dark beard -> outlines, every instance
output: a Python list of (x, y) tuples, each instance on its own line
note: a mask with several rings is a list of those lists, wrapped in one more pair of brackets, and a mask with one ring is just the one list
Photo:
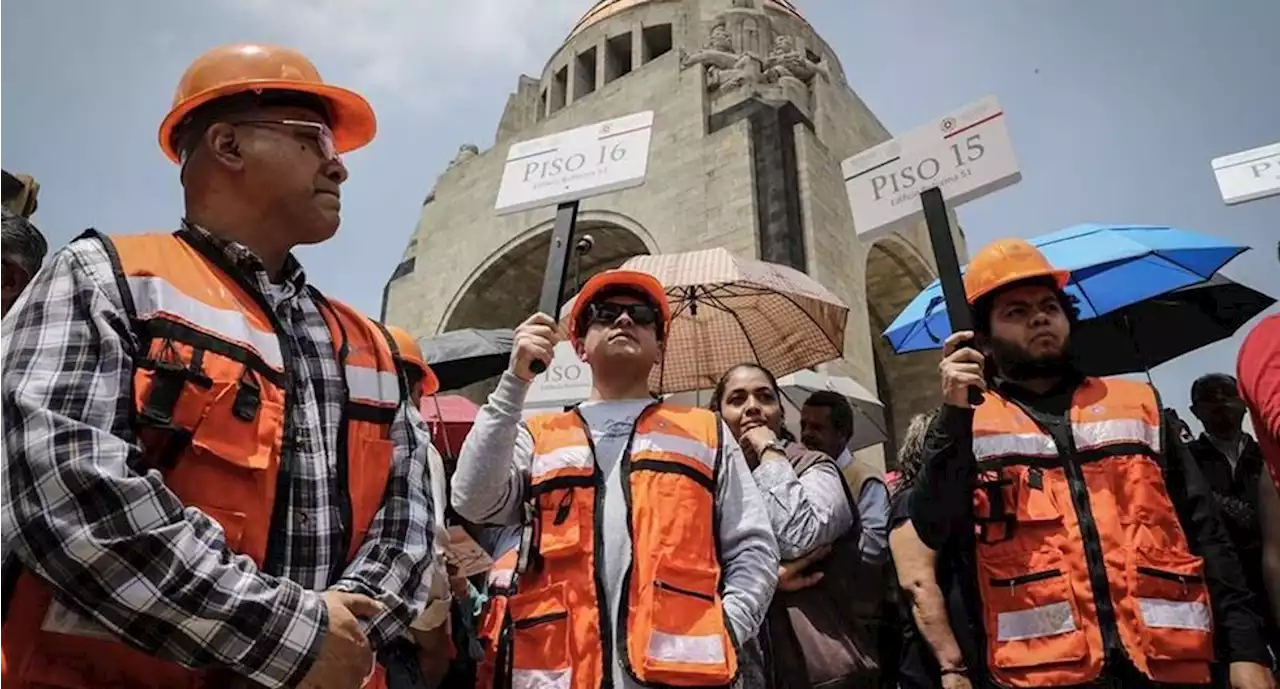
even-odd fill
[(1013, 381), (1044, 379), (1063, 377), (1073, 372), (1075, 368), (1069, 338), (1060, 352), (1056, 354), (1038, 357), (1033, 356), (1023, 347), (995, 337), (990, 337), (989, 342), (991, 353), (1000, 376)]

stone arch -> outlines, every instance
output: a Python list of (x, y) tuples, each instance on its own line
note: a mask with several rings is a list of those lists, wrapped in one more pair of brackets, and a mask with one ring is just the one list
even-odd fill
[(896, 464), (896, 449), (911, 417), (935, 407), (938, 402), (937, 363), (940, 357), (937, 351), (920, 352), (902, 355), (895, 354), (881, 334), (909, 302), (935, 278), (925, 258), (910, 244), (893, 236), (878, 241), (867, 250), (866, 291), (877, 385), (877, 394), (885, 405), (887, 428), (891, 437), (886, 449), (886, 467)]
[[(553, 220), (531, 228), (501, 247), (476, 269), (454, 297), (441, 320), (440, 332), (468, 328), (514, 328), (536, 309), (545, 270)], [(633, 256), (652, 253), (656, 247), (651, 235), (631, 219), (612, 212), (585, 212), (579, 214), (575, 238), (591, 235), (594, 245), (589, 253), (574, 257), (570, 266), (566, 297), (571, 296), (580, 284), (597, 272), (616, 267)], [(495, 385), (494, 380), (462, 390), (461, 394), (481, 403)]]

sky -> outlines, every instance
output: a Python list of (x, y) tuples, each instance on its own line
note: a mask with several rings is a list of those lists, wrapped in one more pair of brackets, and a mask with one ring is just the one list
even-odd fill
[[(319, 288), (372, 314), (378, 313), (381, 291), (413, 230), (423, 198), (462, 143), (490, 147), (502, 109), (521, 73), (537, 75), (590, 0), (8, 0), (0, 17), (0, 158), (5, 169), (33, 174), (42, 184), (36, 222), (56, 248), (89, 226), (115, 233), (173, 229), (182, 214), (177, 169), (159, 152), (155, 135), (182, 71), (199, 53), (221, 43), (252, 40), (290, 44), (310, 56), (327, 80), (364, 92), (379, 113), (379, 135), (369, 147), (344, 157), (352, 175), (343, 190), (343, 226), (334, 240), (298, 253)], [(1279, 1), (1130, 0), (907, 2), (888, 0), (796, 0), (796, 4), (839, 55), (851, 85), (893, 133), (903, 132), (989, 93), (1000, 97), (1023, 175), (1021, 183), (958, 209), (972, 251), (997, 237), (1038, 235), (1083, 221), (1174, 225), (1254, 246), (1224, 270), (1230, 277), (1272, 295), (1280, 295), (1280, 196), (1228, 208), (1220, 198), (1208, 161), (1215, 157), (1280, 141)], [(1155, 369), (1154, 377), (1167, 403), (1185, 412), (1190, 382), (1205, 371), (1232, 371), (1242, 333)]]

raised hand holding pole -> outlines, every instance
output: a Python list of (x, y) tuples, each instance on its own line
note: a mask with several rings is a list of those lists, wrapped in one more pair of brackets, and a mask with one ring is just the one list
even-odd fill
[[(570, 255), (573, 249), (579, 201), (559, 203), (549, 248), (547, 262), (539, 303), (538, 310), (554, 319), (558, 320), (568, 271)], [(529, 366), (536, 375), (545, 371), (550, 362), (536, 361)]]

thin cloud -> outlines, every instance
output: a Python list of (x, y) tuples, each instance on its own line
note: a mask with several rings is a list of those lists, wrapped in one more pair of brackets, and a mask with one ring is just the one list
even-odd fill
[(422, 111), (435, 111), (455, 103), (476, 89), (514, 88), (518, 73), (537, 73), (587, 5), (581, 0), (372, 0), (231, 0), (231, 5), (313, 57), (327, 75), (341, 76), (363, 89), (380, 91)]

